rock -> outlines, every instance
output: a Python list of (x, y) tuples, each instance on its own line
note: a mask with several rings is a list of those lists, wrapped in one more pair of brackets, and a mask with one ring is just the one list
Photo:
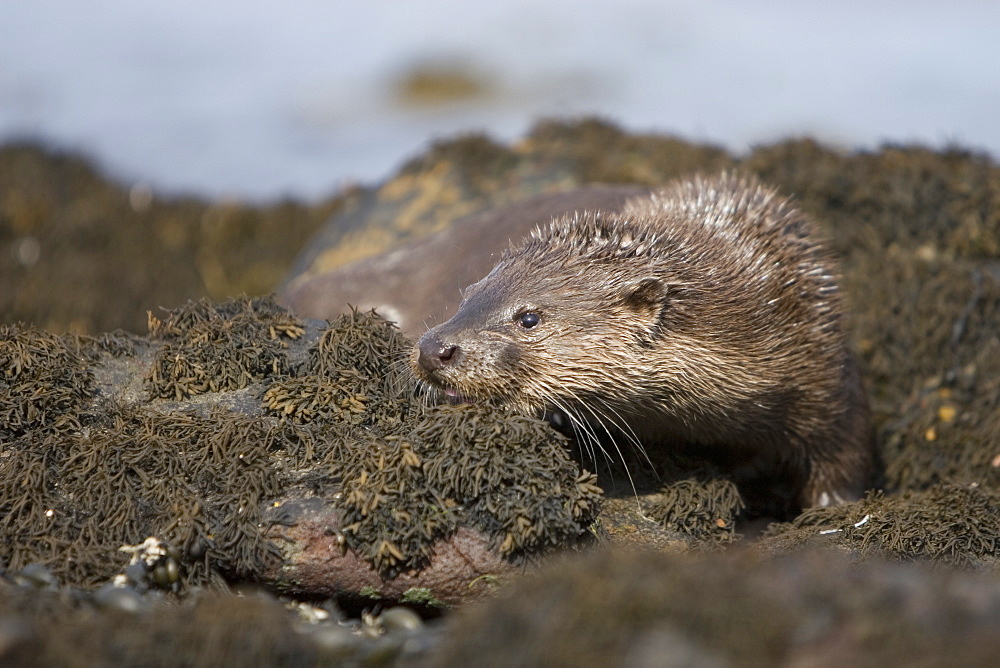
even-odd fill
[(524, 571), (524, 566), (505, 559), (492, 547), (489, 536), (468, 527), (461, 527), (447, 537), (434, 542), (431, 559), (424, 565), (387, 577), (362, 556), (348, 549), (342, 539), (341, 511), (322, 499), (293, 497), (275, 502), (282, 518), (268, 532), (268, 537), (283, 546), (284, 558), (259, 574), (262, 580), (278, 591), (292, 596), (309, 597), (333, 597), (355, 607), (398, 602), (405, 602), (440, 608), (489, 597)]
[(1000, 648), (1000, 581), (995, 574), (952, 572), (923, 565), (873, 561), (855, 563), (831, 551), (803, 551), (766, 559), (747, 551), (697, 556), (614, 550), (554, 561), (484, 605), (466, 607), (449, 619), (441, 644), (423, 663), (430, 666), (465, 666), (488, 657), (491, 664), (508, 666), (601, 665), (647, 666), (656, 665), (736, 666), (741, 665), (990, 665)]

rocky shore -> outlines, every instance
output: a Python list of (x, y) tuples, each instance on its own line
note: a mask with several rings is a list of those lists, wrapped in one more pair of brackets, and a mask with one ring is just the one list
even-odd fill
[[(544, 122), (511, 147), (475, 135), (442, 142), (379, 185), (354, 188), (321, 203), (244, 204), (172, 199), (108, 182), (83, 159), (29, 146), (0, 147), (0, 661), (12, 664), (332, 663), (462, 665), (487, 656), (499, 665), (662, 661), (713, 665), (923, 661), (985, 663), (999, 650), (994, 632), (1000, 611), (1000, 166), (986, 155), (891, 145), (873, 153), (844, 153), (803, 138), (758, 148), (742, 158), (668, 137), (628, 135), (606, 122)], [(376, 306), (336, 292), (367, 266), (451, 239), (528, 215), (525, 201), (567, 204), (598, 185), (642, 190), (687, 173), (745, 169), (792, 196), (820, 222), (841, 262), (852, 333), (874, 410), (884, 470), (880, 488), (858, 503), (807, 511), (790, 521), (762, 526), (742, 518), (738, 489), (710, 471), (680, 465), (625, 490), (612, 463), (588, 460), (542, 421), (479, 407), (434, 407), (421, 400), (404, 370), (412, 323), (401, 331), (360, 306)]]

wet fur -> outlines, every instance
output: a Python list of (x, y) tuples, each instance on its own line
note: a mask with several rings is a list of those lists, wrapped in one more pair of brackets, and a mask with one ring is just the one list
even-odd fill
[[(731, 471), (746, 496), (794, 508), (856, 500), (871, 482), (875, 463), (867, 403), (854, 360), (846, 344), (841, 299), (832, 262), (809, 219), (776, 192), (749, 179), (725, 175), (675, 183), (652, 195), (631, 200), (620, 214), (581, 213), (557, 219), (508, 252), (486, 277), (469, 288), (455, 317), (427, 332), (414, 352), (414, 369), (425, 384), (474, 400), (499, 402), (529, 412), (562, 411), (590, 447), (599, 447), (614, 430), (650, 452), (659, 447), (698, 451)], [(420, 352), (438, 345), (454, 347), (454, 354), (441, 368), (430, 370), (418, 363)], [(539, 324), (527, 330), (516, 321), (525, 311), (539, 314)]]

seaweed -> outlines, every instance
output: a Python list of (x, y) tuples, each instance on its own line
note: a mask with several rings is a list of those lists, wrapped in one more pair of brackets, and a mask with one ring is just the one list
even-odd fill
[(316, 344), (310, 348), (308, 361), (300, 371), (300, 375), (323, 375), (342, 372), (346, 369), (353, 369), (373, 382), (384, 383), (400, 383), (410, 344), (394, 324), (385, 320), (374, 311), (363, 312), (352, 308), (351, 312), (343, 314), (328, 324)]
[(240, 298), (216, 306), (205, 300), (190, 303), (170, 312), (163, 321), (149, 314), (150, 339), (164, 341), (157, 352), (146, 382), (150, 394), (155, 397), (178, 400), (205, 393), (240, 389), (270, 376), (284, 375), (289, 372), (286, 341), (300, 337), (305, 331), (301, 323), (268, 299)]
[(270, 454), (308, 436), (296, 432), (292, 426), (217, 410), (206, 416), (182, 412), (160, 412), (148, 407), (114, 408), (73, 436), (51, 435), (41, 439), (21, 439), (10, 444), (0, 465), (0, 557), (13, 569), (35, 562), (46, 564), (61, 579), (92, 587), (122, 571), (126, 558), (118, 549), (156, 535), (180, 549), (184, 557), (184, 584), (220, 584), (223, 576), (248, 579), (281, 556), (276, 547), (263, 539), (259, 526), (262, 501), (278, 494), (282, 483)]
[(828, 508), (814, 508), (805, 511), (788, 526), (772, 525), (767, 536), (780, 538), (783, 548), (809, 542), (818, 535), (824, 536), (864, 557), (876, 557), (904, 561), (927, 561), (935, 564), (966, 568), (988, 566), (995, 569), (1000, 545), (1000, 493), (974, 485), (962, 486), (944, 482), (921, 491), (907, 491), (895, 496), (887, 496), (880, 492), (873, 492), (860, 502)]
[(596, 516), (600, 506), (601, 491), (593, 474), (580, 470), (567, 454), (566, 439), (542, 420), (516, 414), (497, 412), (488, 407), (468, 406), (439, 406), (432, 409), (414, 426), (414, 432), (428, 456), (424, 468), (429, 484), (447, 490), (459, 500), (473, 525), (497, 538), (499, 551), (505, 555), (530, 554), (545, 548), (571, 543)]
[(432, 666), (472, 665), (486, 657), (498, 665), (910, 665), (990, 665), (1000, 648), (996, 628), (1000, 620), (1000, 583), (992, 576), (874, 560), (858, 563), (830, 551), (806, 550), (767, 559), (738, 549), (695, 556), (622, 550), (605, 550), (572, 559), (556, 559), (536, 577), (523, 578), (494, 600), (457, 611), (442, 642), (423, 663)]
[(658, 497), (648, 510), (649, 515), (667, 529), (695, 539), (697, 545), (717, 546), (730, 543), (740, 537), (736, 532), (736, 523), (745, 504), (735, 484), (726, 477), (701, 476), (673, 481), (662, 488)]
[(41, 434), (71, 431), (80, 427), (79, 412), (93, 394), (94, 379), (86, 358), (77, 351), (70, 337), (57, 336), (34, 328), (14, 325), (0, 325), (0, 442), (20, 437), (35, 430)]
[(457, 527), (460, 517), (457, 500), (446, 495), (448, 491), (435, 488), (426, 484), (422, 458), (408, 441), (389, 435), (383, 439), (374, 438), (362, 443), (347, 457), (342, 469), (343, 483), (342, 505), (345, 510), (343, 532), (348, 546), (369, 560), (378, 571), (392, 577), (405, 569), (418, 568), (426, 564), (433, 553), (433, 542), (448, 535)]
[(364, 420), (370, 401), (369, 394), (357, 391), (358, 386), (364, 387), (368, 381), (359, 372), (347, 369), (322, 375), (304, 376), (275, 381), (264, 394), (264, 401), (267, 408), (279, 415), (281, 419), (290, 419), (302, 424), (314, 421), (343, 423), (349, 425), (359, 425)]

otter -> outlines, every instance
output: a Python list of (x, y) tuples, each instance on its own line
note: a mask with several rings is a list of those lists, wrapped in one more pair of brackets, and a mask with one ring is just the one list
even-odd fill
[(776, 191), (747, 176), (725, 173), (676, 182), (627, 202), (620, 212), (589, 211), (566, 215), (535, 229), (524, 242), (505, 251), (492, 271), (467, 289), (456, 315), (426, 332), (414, 347), (412, 365), (421, 384), (449, 400), (489, 402), (536, 414), (562, 416), (586, 438), (602, 433), (635, 442), (648, 453), (668, 449), (701, 455), (730, 473), (748, 504), (777, 515), (857, 500), (873, 481), (876, 459), (867, 399), (847, 336), (834, 262), (811, 219)]

